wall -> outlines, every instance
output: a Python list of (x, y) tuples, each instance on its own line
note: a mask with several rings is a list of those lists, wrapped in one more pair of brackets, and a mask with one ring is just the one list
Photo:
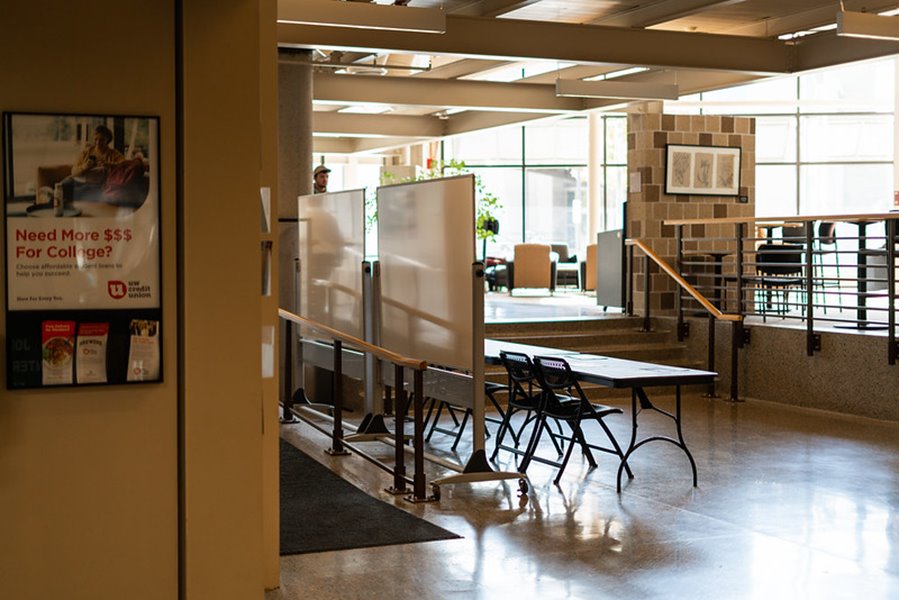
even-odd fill
[[(161, 130), (161, 179), (163, 263), (164, 364), (167, 372), (163, 383), (128, 387), (16, 391), (5, 391), (5, 359), (0, 362), (0, 504), (0, 597), (12, 599), (39, 598), (95, 599), (111, 597), (126, 589), (132, 599), (176, 598), (178, 583), (178, 479), (177, 400), (175, 206), (175, 109), (174, 2), (127, 3), (104, 0), (89, 2), (4, 0), (0, 16), (0, 110), (9, 111), (116, 113), (160, 116)], [(101, 28), (105, 31), (103, 45), (92, 41)], [(127, 40), (127, 48), (117, 48), (117, 40)]]
[[(821, 331), (821, 351), (810, 357), (806, 353), (806, 334), (803, 324), (780, 325), (770, 318), (768, 326), (750, 326), (750, 344), (739, 351), (738, 380), (740, 397), (763, 400), (877, 419), (899, 422), (899, 409), (894, 384), (898, 366), (888, 364), (886, 336)], [(716, 339), (715, 369), (721, 376), (716, 392), (723, 398), (729, 398), (731, 376), (731, 324), (720, 322), (715, 329)], [(692, 360), (704, 369), (707, 362), (708, 319), (690, 319), (690, 336), (685, 340)], [(673, 318), (667, 327), (674, 328)]]
[(259, 55), (261, 134), (262, 146), (261, 185), (271, 187), (272, 209), (272, 234), (263, 237), (273, 243), (272, 285), (271, 296), (262, 298), (260, 318), (263, 327), (270, 327), (275, 336), (272, 377), (262, 379), (263, 409), (263, 449), (262, 453), (263, 483), (263, 559), (265, 589), (279, 587), (280, 553), (279, 440), (280, 436), (279, 413), (279, 377), (277, 328), (278, 322), (277, 311), (279, 303), (280, 279), (278, 271), (279, 242), (277, 232), (277, 214), (274, 210), (279, 196), (278, 163), (278, 64), (276, 23), (277, 15), (277, 3), (273, 0), (259, 1), (260, 51)]
[(184, 594), (189, 600), (261, 598), (263, 587), (263, 503), (262, 450), (264, 399), (260, 368), (261, 324), (259, 319), (261, 298), (259, 190), (263, 156), (260, 105), (260, 2), (253, 0), (184, 0), (183, 5), (183, 161), (181, 274), (183, 327), (182, 345), (183, 541)]
[[(258, 187), (277, 178), (271, 167), (261, 165), (273, 155), (271, 114), (259, 114), (274, 90), (260, 88), (260, 39), (275, 39), (260, 33), (260, 12), (273, 14), (274, 0), (190, 0), (144, 3), (4, 0), (0, 18), (0, 110), (142, 114), (160, 116), (164, 315), (167, 335), (164, 339), (165, 382), (153, 385), (3, 392), (0, 407), (0, 598), (133, 599), (261, 599), (264, 585), (277, 579), (277, 556), (268, 558), (263, 576), (263, 500), (273, 505), (272, 456), (273, 382), (260, 380), (261, 322), (272, 322), (271, 314), (261, 313)], [(183, 61), (176, 51), (179, 11), (183, 16)], [(267, 465), (267, 491), (263, 495), (263, 465)], [(267, 455), (263, 455), (263, 430), (267, 432)]]
[[(643, 240), (674, 267), (676, 254), (675, 227), (662, 225), (664, 220), (701, 219), (755, 216), (755, 120), (751, 118), (719, 116), (665, 115), (658, 113), (628, 114), (628, 171), (629, 181), (628, 206), (628, 236)], [(742, 151), (740, 195), (747, 197), (747, 202), (741, 204), (736, 197), (665, 195), (665, 161), (667, 144), (706, 145), (740, 147)], [(653, 314), (671, 314), (675, 300), (675, 284), (668, 276), (653, 267), (651, 307)], [(685, 228), (684, 237), (733, 237), (733, 226), (714, 226), (692, 225)], [(710, 250), (716, 247), (715, 241), (685, 243), (685, 251)], [(635, 279), (635, 306), (643, 306), (642, 292), (643, 286), (642, 276)], [(633, 184), (635, 178), (640, 182), (639, 191)]]

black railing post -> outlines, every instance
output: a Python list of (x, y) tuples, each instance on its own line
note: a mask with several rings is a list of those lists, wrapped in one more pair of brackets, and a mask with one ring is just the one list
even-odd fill
[(742, 338), (742, 320), (732, 321), (731, 344), (731, 370), (730, 401), (735, 402), (739, 401), (739, 394), (738, 375), (739, 377), (738, 353)]
[[(707, 370), (713, 372), (715, 371), (716, 319), (714, 315), (709, 312), (708, 319), (708, 343)], [(709, 398), (713, 398), (717, 397), (715, 379), (709, 385), (707, 395)]]
[(743, 347), (744, 339), (743, 331), (744, 307), (743, 280), (744, 256), (743, 248), (744, 244), (743, 238), (745, 231), (744, 223), (737, 223), (735, 227), (736, 240), (735, 259), (736, 312), (740, 315), (740, 320), (732, 322), (731, 343), (731, 373), (730, 400), (734, 402), (739, 401), (739, 349)]
[(814, 356), (817, 345), (814, 330), (814, 264), (813, 255), (814, 251), (813, 244), (813, 221), (806, 221), (804, 225), (806, 256), (805, 266), (806, 272), (805, 284), (806, 284), (806, 309), (807, 356)]
[[(744, 240), (743, 240), (745, 232), (744, 223), (736, 223), (736, 243), (735, 266), (735, 273), (737, 301), (736, 311), (741, 317), (745, 317), (744, 292), (743, 288), (744, 284)], [(742, 347), (742, 341), (740, 341), (740, 347)], [(741, 323), (741, 331), (742, 329), (742, 320)]]
[(644, 307), (643, 326), (642, 331), (647, 332), (651, 331), (650, 301), (651, 283), (650, 265), (651, 261), (649, 256), (645, 254), (644, 259)]
[(423, 408), (424, 401), (423, 394), (423, 371), (419, 369), (414, 371), (413, 382), (414, 404), (414, 434), (413, 438), (414, 458), (413, 491), (413, 500), (418, 501), (427, 500), (425, 488), (424, 457), (423, 439), (424, 435)]
[(404, 494), (408, 492), (406, 485), (405, 450), (405, 436), (404, 425), (405, 417), (403, 408), (405, 404), (404, 370), (402, 366), (394, 365), (394, 412), (395, 428), (394, 445), (395, 449), (394, 484), (387, 491), (393, 494)]
[[(681, 342), (685, 339), (684, 330), (683, 291), (679, 286), (675, 298), (675, 307), (677, 315), (677, 340)], [(678, 274), (684, 277), (685, 275), (683, 267), (683, 225), (679, 224), (675, 226), (676, 238), (676, 247), (675, 268)]]
[(343, 447), (342, 410), (342, 340), (334, 340), (333, 350), (334, 354), (333, 361), (333, 375), (332, 396), (334, 419), (333, 424), (332, 443), (332, 447), (326, 451), (332, 455), (347, 455), (350, 453)]
[(896, 364), (898, 351), (895, 330), (896, 324), (895, 283), (896, 285), (895, 276), (896, 260), (895, 245), (897, 241), (897, 219), (887, 219), (886, 224), (887, 238), (886, 242), (887, 260), (888, 314), (888, 364), (892, 365)]
[(627, 292), (626, 313), (629, 317), (634, 315), (634, 279), (636, 275), (634, 271), (634, 245), (627, 246)]
[(283, 385), (282, 394), (283, 401), (280, 422), (284, 424), (296, 423), (297, 421), (292, 412), (293, 406), (293, 373), (294, 369), (293, 362), (293, 347), (294, 339), (292, 322), (285, 319), (284, 356), (284, 372), (282, 376)]

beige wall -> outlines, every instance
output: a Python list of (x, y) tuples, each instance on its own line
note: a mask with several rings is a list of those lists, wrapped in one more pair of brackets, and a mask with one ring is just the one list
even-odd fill
[[(104, 0), (86, 3), (52, 0), (39, 3), (5, 0), (0, 15), (0, 110), (159, 115), (161, 127), (161, 182), (163, 253), (164, 383), (138, 386), (3, 392), (0, 405), (0, 547), (0, 598), (109, 598), (115, 590), (128, 590), (130, 598), (174, 598), (177, 591), (177, 374), (175, 244), (174, 3), (126, 3)], [(97, 33), (105, 28), (104, 45), (96, 44)], [(127, 48), (114, 48), (113, 41), (127, 39)], [(0, 364), (5, 389), (5, 359)]]
[[(0, 16), (0, 110), (158, 115), (161, 123), (161, 181), (165, 382), (160, 384), (1, 392), (0, 413), (0, 598), (173, 598), (179, 596), (179, 560), (182, 565), (184, 598), (262, 598), (263, 584), (277, 578), (277, 556), (268, 558), (263, 576), (263, 497), (272, 506), (272, 467), (268, 462), (268, 491), (263, 495), (263, 429), (277, 437), (270, 405), (263, 416), (263, 397), (273, 397), (272, 382), (260, 379), (260, 319), (246, 317), (261, 314), (258, 197), (263, 160), (272, 156), (260, 146), (272, 142), (260, 126), (260, 110), (270, 93), (260, 89), (260, 9), (273, 12), (274, 0), (194, 0), (138, 3), (97, 0), (90, 2), (4, 0)], [(184, 5), (184, 54), (182, 192), (177, 187), (176, 94), (176, 5)], [(179, 554), (179, 498), (183, 500), (183, 553)], [(179, 493), (179, 418), (181, 423), (183, 484)], [(184, 252), (177, 252), (179, 211)], [(183, 314), (180, 340), (175, 331)]]

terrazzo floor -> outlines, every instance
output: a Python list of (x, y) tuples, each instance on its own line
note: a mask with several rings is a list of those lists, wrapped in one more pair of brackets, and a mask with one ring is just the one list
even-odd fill
[[(282, 426), (282, 436), (369, 493), (460, 535), (462, 539), (281, 557), (281, 588), (266, 593), (266, 600), (383, 598), (420, 599), (468, 598), (563, 599), (677, 598), (682, 599), (899, 599), (899, 425), (757, 401), (734, 403), (703, 398), (700, 390), (685, 390), (684, 435), (698, 465), (699, 483), (693, 488), (687, 458), (673, 445), (653, 442), (637, 450), (630, 460), (635, 476), (618, 495), (615, 490), (616, 461), (607, 455), (597, 456), (599, 467), (590, 471), (582, 457), (574, 455), (558, 487), (552, 484), (554, 468), (533, 462), (528, 472), (532, 493), (521, 498), (515, 481), (444, 485), (440, 502), (413, 504), (385, 493), (392, 477), (357, 456), (332, 457), (324, 453), (328, 439), (306, 423)], [(427, 451), (463, 463), (472, 451), (468, 441), (450, 453), (451, 437), (436, 433)], [(639, 435), (672, 434), (670, 422), (649, 412), (642, 415)], [(629, 436), (629, 402), (615, 399), (626, 412), (606, 420), (620, 441)], [(362, 444), (365, 450), (390, 462), (393, 448), (375, 441)], [(501, 451), (496, 469), (514, 469), (513, 455)], [(429, 481), (449, 471), (426, 462)], [(662, 396), (657, 403), (669, 409), (674, 400)], [(551, 451), (546, 441), (539, 452)]]

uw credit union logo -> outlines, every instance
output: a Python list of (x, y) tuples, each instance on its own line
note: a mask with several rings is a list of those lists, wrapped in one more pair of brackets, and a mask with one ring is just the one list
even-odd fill
[(109, 296), (114, 299), (119, 299), (124, 298), (127, 294), (128, 289), (126, 283), (122, 281), (114, 280), (110, 280), (107, 285), (108, 291)]

